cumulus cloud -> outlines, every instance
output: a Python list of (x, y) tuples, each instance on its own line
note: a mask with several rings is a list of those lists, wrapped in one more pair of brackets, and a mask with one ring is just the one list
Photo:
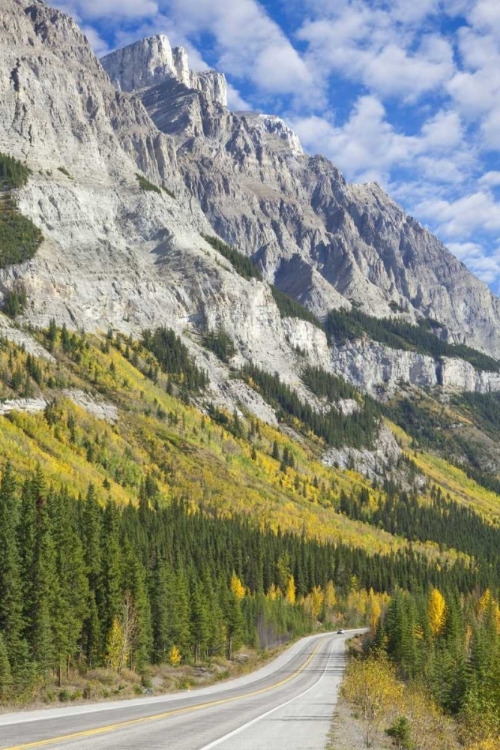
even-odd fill
[(430, 220), (437, 226), (437, 230), (442, 236), (452, 239), (460, 237), (467, 237), (477, 230), (494, 233), (500, 231), (500, 206), (489, 192), (479, 191), (459, 198), (453, 201), (447, 200), (425, 201), (417, 207), (420, 215)]
[(308, 56), (316, 66), (329, 73), (339, 73), (352, 80), (359, 80), (373, 92), (383, 96), (401, 96), (411, 101), (419, 98), (425, 93), (441, 87), (449, 80), (454, 71), (453, 48), (446, 39), (434, 33), (415, 34), (415, 19), (425, 16), (437, 5), (434, 1), (421, 4), (413, 3), (413, 13), (408, 2), (400, 2), (396, 8), (353, 1), (337, 3), (329, 17), (320, 17), (305, 22), (298, 33), (298, 37), (308, 45)]
[(293, 125), (306, 148), (312, 151), (316, 145), (317, 150), (327, 155), (346, 172), (351, 179), (361, 180), (370, 179), (384, 183), (392, 166), (406, 163), (416, 148), (416, 139), (397, 133), (386, 119), (384, 107), (379, 100), (372, 96), (364, 96), (357, 101), (349, 119), (342, 127), (337, 127), (323, 118), (315, 116), (295, 120)]
[(449, 243), (448, 247), (454, 255), (460, 259), (468, 268), (473, 273), (485, 283), (492, 287), (497, 294), (500, 290), (500, 248), (494, 250), (491, 254), (487, 254), (483, 246), (479, 244), (471, 242), (463, 243)]
[(392, 169), (405, 169), (414, 170), (436, 182), (458, 183), (475, 162), (464, 141), (464, 134), (460, 118), (455, 112), (441, 111), (425, 121), (420, 131), (413, 135), (407, 135), (397, 130), (389, 121), (383, 104), (374, 96), (364, 96), (357, 100), (348, 119), (339, 127), (324, 118), (316, 116), (294, 119), (293, 125), (306, 148), (324, 153), (346, 172), (347, 178), (359, 181), (369, 179), (388, 185)]
[(82, 30), (87, 37), (96, 55), (99, 57), (103, 56), (109, 52), (109, 45), (92, 26), (82, 25)]
[(478, 181), (480, 185), (487, 187), (495, 187), (500, 186), (500, 171), (489, 171), (480, 177)]
[(214, 42), (214, 51), (220, 68), (231, 73), (235, 78), (248, 80), (266, 94), (294, 94), (312, 84), (313, 79), (307, 65), (278, 25), (272, 20), (259, 3), (254, 0), (241, 0), (228, 4), (227, 0), (162, 0), (161, 11), (170, 18), (185, 36), (193, 39), (202, 34), (210, 34)]
[(66, 0), (58, 3), (57, 0), (53, 4), (77, 16), (86, 20), (106, 19), (112, 19), (116, 22), (120, 19), (124, 18), (129, 19), (142, 18), (157, 14), (159, 9), (156, 0)]

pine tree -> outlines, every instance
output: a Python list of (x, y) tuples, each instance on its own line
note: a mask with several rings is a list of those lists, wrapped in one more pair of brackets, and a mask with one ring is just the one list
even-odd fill
[(223, 606), (224, 620), (226, 632), (226, 644), (227, 658), (232, 659), (235, 650), (239, 647), (243, 630), (244, 624), (239, 598), (231, 588), (225, 593)]
[(119, 511), (110, 499), (105, 508), (101, 539), (102, 569), (105, 573), (102, 583), (102, 594), (97, 601), (99, 609), (99, 617), (103, 634), (107, 634), (114, 624), (115, 620), (120, 618), (122, 613), (123, 585), (122, 551), (119, 535)]
[(195, 583), (191, 585), (191, 601), (190, 605), (191, 613), (191, 639), (193, 646), (193, 653), (195, 662), (199, 661), (200, 655), (203, 659), (207, 654), (210, 637), (210, 630), (209, 613), (206, 602), (203, 596), (199, 586)]
[(130, 584), (130, 590), (134, 608), (135, 626), (134, 635), (131, 642), (131, 646), (134, 666), (141, 673), (151, 661), (153, 642), (151, 619), (151, 610), (146, 585), (146, 575), (143, 567), (138, 559), (134, 557), (130, 566), (128, 579)]
[(169, 642), (179, 648), (184, 659), (190, 653), (191, 649), (190, 615), (189, 594), (188, 585), (185, 575), (181, 572), (175, 574), (169, 579), (168, 600), (168, 606), (170, 614), (169, 621)]
[(59, 686), (62, 680), (62, 667), (65, 663), (68, 677), (70, 661), (77, 651), (87, 610), (89, 593), (82, 545), (74, 524), (70, 501), (66, 494), (61, 492), (49, 498), (52, 526), (52, 533), (56, 554), (56, 571), (58, 584), (54, 595), (53, 614), (54, 650), (57, 663)]
[(35, 662), (40, 673), (46, 678), (54, 663), (54, 627), (56, 615), (56, 604), (59, 594), (59, 585), (56, 568), (56, 557), (54, 541), (51, 531), (51, 525), (45, 483), (40, 467), (38, 467), (29, 485), (29, 496), (35, 510), (35, 524), (34, 545), (31, 568), (28, 572), (31, 576), (32, 584), (31, 597), (28, 603), (28, 618), (30, 642)]
[(153, 572), (152, 597), (152, 622), (153, 644), (153, 658), (154, 662), (159, 664), (167, 662), (169, 651), (173, 644), (170, 641), (170, 615), (168, 603), (168, 597), (171, 584), (171, 574), (168, 570), (165, 562), (161, 559), (157, 564)]
[(13, 682), (7, 648), (4, 638), (0, 631), (0, 704), (5, 702), (10, 698)]
[(16, 666), (21, 667), (21, 663), (26, 660), (26, 644), (23, 639), (23, 596), (21, 580), (21, 563), (17, 545), (16, 530), (18, 521), (15, 480), (9, 463), (2, 477), (0, 485), (0, 631), (4, 634), (5, 646), (9, 652), (11, 664), (14, 670)]

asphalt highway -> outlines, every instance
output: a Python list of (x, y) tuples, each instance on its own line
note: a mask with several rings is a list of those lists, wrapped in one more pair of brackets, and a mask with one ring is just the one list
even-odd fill
[(344, 666), (345, 641), (357, 631), (346, 631), (345, 635), (329, 634), (302, 639), (266, 666), (251, 674), (206, 688), (176, 693), (172, 695), (45, 710), (0, 714), (0, 750), (25, 750), (39, 748), (73, 750), (210, 750), (217, 747), (223, 750), (324, 750)]

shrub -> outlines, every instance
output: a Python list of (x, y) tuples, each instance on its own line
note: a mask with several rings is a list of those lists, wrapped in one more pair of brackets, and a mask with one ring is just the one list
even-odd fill
[(27, 296), (24, 287), (20, 286), (9, 290), (5, 293), (3, 306), (2, 310), (4, 314), (12, 318), (15, 318), (24, 313), (27, 302)]
[(139, 174), (135, 174), (138, 181), (140, 188), (145, 191), (155, 192), (156, 193), (161, 194), (161, 189), (157, 186), (152, 183), (146, 178)]
[(276, 286), (272, 285), (271, 288), (274, 299), (278, 307), (278, 309), (282, 318), (292, 317), (304, 320), (320, 328), (322, 327), (321, 324), (314, 314), (309, 311), (308, 309), (291, 297), (277, 288)]
[(61, 166), (57, 168), (61, 173), (65, 175), (68, 179), (73, 180), (75, 179), (73, 177), (69, 172), (64, 166)]
[(221, 329), (206, 333), (203, 338), (203, 345), (215, 353), (218, 358), (225, 363), (228, 363), (230, 359), (234, 356), (236, 351), (233, 340), (231, 338), (226, 332)]
[(262, 275), (252, 262), (250, 258), (244, 255), (234, 248), (228, 245), (217, 238), (212, 236), (202, 235), (203, 239), (211, 245), (216, 250), (226, 258), (233, 266), (240, 276), (248, 280), (254, 277), (262, 282)]

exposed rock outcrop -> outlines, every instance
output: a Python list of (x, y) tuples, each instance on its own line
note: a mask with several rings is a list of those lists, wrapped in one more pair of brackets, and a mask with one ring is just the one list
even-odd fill
[(160, 34), (129, 45), (102, 58), (101, 63), (116, 87), (121, 91), (130, 92), (153, 87), (174, 80), (188, 88), (200, 91), (211, 102), (227, 106), (227, 83), (224, 75), (214, 71), (197, 72), (190, 70), (186, 51), (183, 47), (172, 48), (167, 37)]
[(445, 324), (450, 341), (463, 342), (500, 357), (500, 301), (474, 276), (437, 239), (404, 212), (376, 184), (350, 185), (325, 157), (304, 155), (297, 138), (280, 120), (251, 113), (231, 113), (221, 105), (221, 100), (199, 92), (186, 75), (158, 84), (156, 75), (146, 89), (142, 78), (138, 87), (129, 80), (130, 74), (119, 67), (126, 56), (132, 60), (153, 42), (146, 40), (107, 56), (103, 63), (122, 89), (136, 91), (159, 128), (175, 138), (178, 165), (189, 191), (197, 197), (205, 213), (218, 234), (256, 259), (269, 279), (321, 316), (333, 307), (348, 306), (352, 300), (368, 312), (379, 316), (390, 315), (389, 303), (396, 303), (410, 319), (429, 316)]
[[(0, 150), (26, 162), (33, 172), (28, 185), (17, 193), (19, 209), (40, 227), (46, 240), (32, 261), (0, 271), (0, 294), (21, 280), (29, 298), (24, 320), (38, 326), (47, 326), (52, 318), (69, 327), (103, 331), (110, 327), (137, 335), (143, 329), (167, 324), (181, 335), (208, 325), (226, 327), (240, 347), (248, 350), (259, 365), (272, 368), (273, 364), (290, 380), (299, 380), (295, 356), (268, 285), (244, 280), (199, 234), (213, 232), (197, 201), (187, 194), (170, 139), (156, 128), (140, 101), (131, 99), (129, 95), (115, 90), (76, 24), (66, 14), (27, 0), (0, 0)], [(141, 189), (136, 176), (141, 169), (155, 185), (165, 185), (176, 195)], [(213, 386), (221, 396), (223, 379), (214, 370)], [(196, 357), (205, 358), (201, 347), (192, 348)], [(16, 68), (15, 83), (9, 73)], [(181, 66), (181, 57), (171, 57)], [(7, 329), (11, 338), (17, 329)]]
[[(332, 307), (350, 307), (352, 298), (380, 316), (389, 312), (388, 302), (397, 301), (409, 319), (425, 313), (446, 323), (451, 338), (461, 338), (494, 354), (500, 351), (499, 301), (433, 238), (407, 216), (376, 185), (350, 186), (328, 159), (305, 156), (294, 132), (279, 118), (252, 113), (231, 113), (226, 109), (226, 80), (215, 72), (192, 73), (183, 49), (172, 49), (166, 37), (154, 37), (106, 57), (106, 74), (77, 25), (66, 14), (30, 0), (0, 0), (0, 150), (26, 162), (33, 172), (27, 186), (17, 192), (18, 208), (40, 227), (46, 240), (32, 261), (0, 271), (0, 295), (21, 281), (29, 298), (23, 322), (46, 327), (52, 318), (70, 327), (104, 331), (111, 327), (137, 336), (144, 329), (164, 325), (178, 332), (210, 376), (213, 402), (233, 408), (240, 405), (270, 422), (276, 421), (272, 408), (243, 382), (228, 379), (228, 369), (200, 345), (199, 331), (223, 329), (237, 346), (233, 366), (250, 361), (281, 378), (317, 407), (322, 406), (302, 384), (300, 375), (305, 361), (339, 374), (371, 393), (391, 393), (401, 381), (420, 386), (488, 391), (499, 388), (499, 377), (454, 360), (439, 361), (409, 352), (400, 353), (366, 341), (331, 350), (323, 331), (302, 320), (281, 317), (268, 284), (243, 278), (201, 235), (217, 232), (255, 258), (266, 276), (319, 314)], [(30, 352), (51, 358), (33, 338), (0, 316), (0, 334), (24, 344)], [(145, 190), (136, 178), (140, 172), (152, 183)]]
[(443, 357), (439, 360), (416, 352), (396, 350), (370, 340), (357, 340), (332, 349), (331, 362), (333, 370), (351, 383), (372, 395), (384, 398), (392, 396), (399, 388), (410, 385), (426, 389), (441, 387), (443, 391), (473, 391), (481, 393), (500, 391), (500, 373), (478, 371), (468, 362), (459, 359)]
[(415, 467), (404, 460), (403, 452), (388, 427), (382, 424), (377, 439), (377, 446), (375, 450), (348, 448), (339, 449), (331, 448), (323, 455), (323, 461), (326, 465), (346, 469), (351, 469), (365, 476), (371, 480), (382, 481), (390, 478), (400, 486), (409, 489), (421, 489), (427, 484), (424, 476), (415, 471)]
[[(93, 416), (113, 424), (118, 420), (118, 412), (117, 407), (113, 404), (101, 401), (90, 394), (77, 390), (68, 389), (62, 392), (64, 396)], [(10, 413), (16, 411), (31, 414), (39, 413), (45, 410), (49, 403), (45, 398), (19, 398), (0, 401), (0, 416), (5, 416)]]

